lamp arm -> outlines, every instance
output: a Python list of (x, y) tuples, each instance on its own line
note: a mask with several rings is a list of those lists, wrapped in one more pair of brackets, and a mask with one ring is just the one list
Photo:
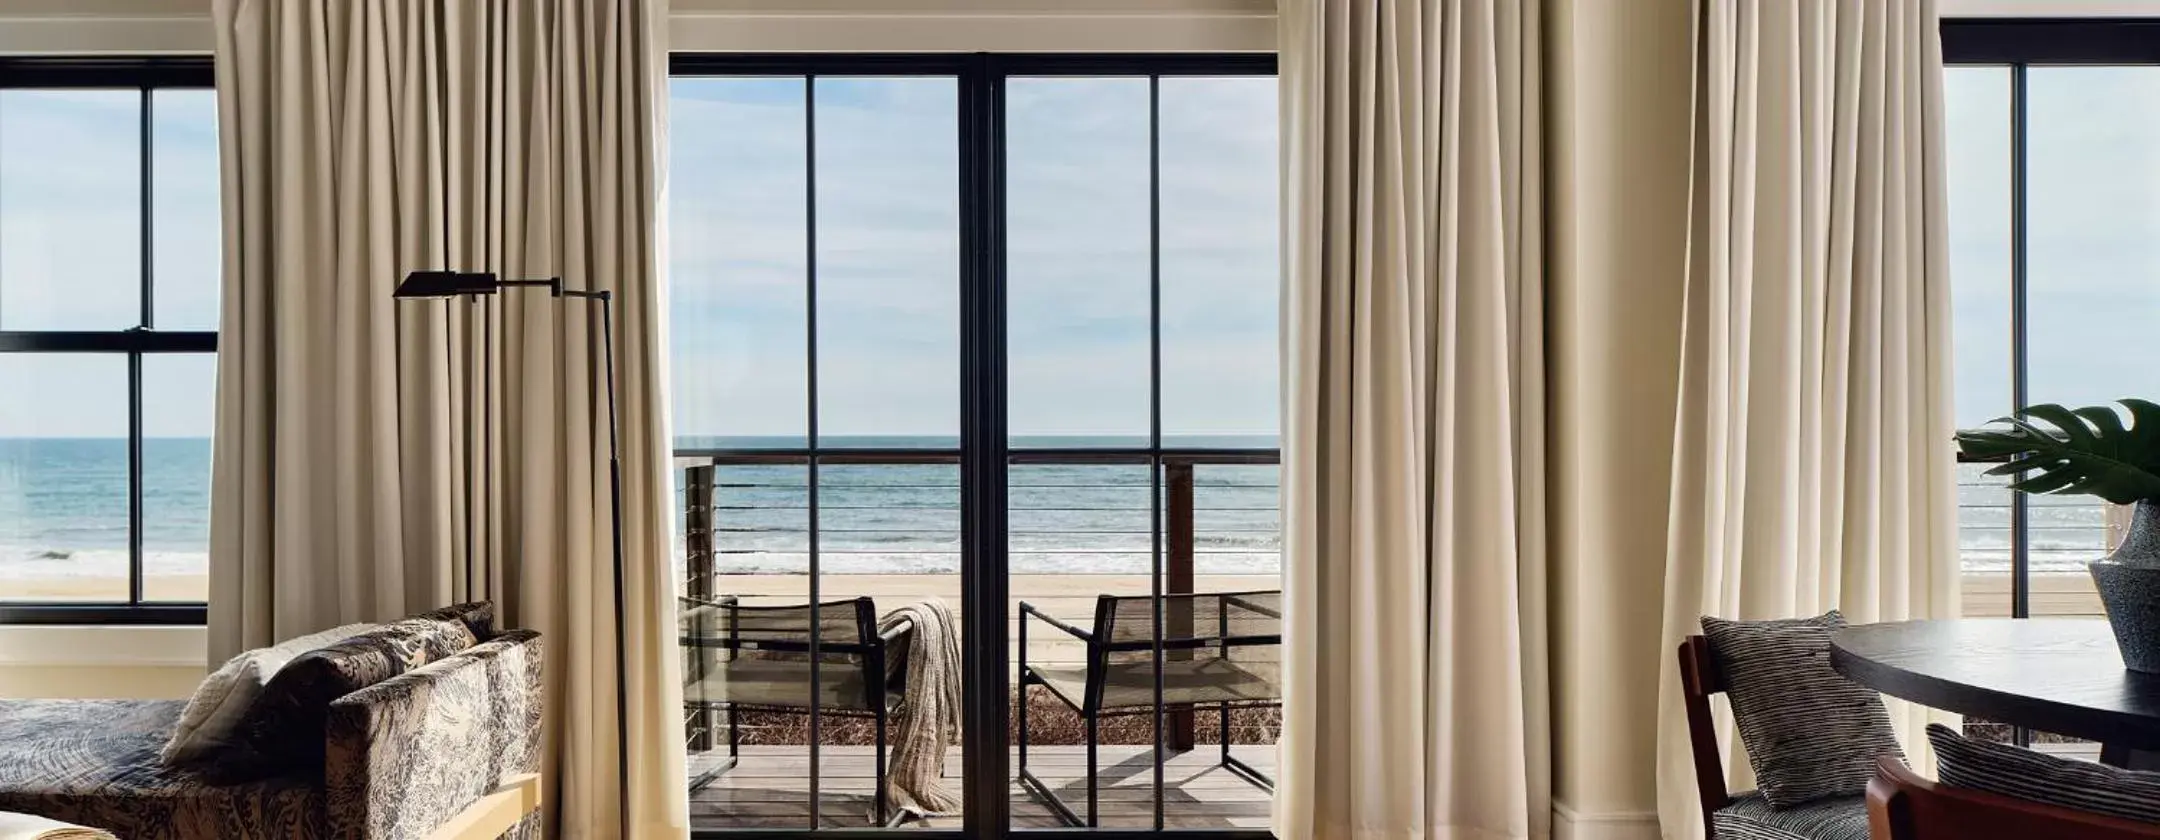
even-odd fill
[(630, 771), (626, 674), (627, 664), (627, 626), (621, 468), (619, 454), (613, 331), (612, 296), (609, 291), (564, 292), (557, 281), (556, 294), (589, 299), (598, 303), (603, 327), (603, 343), (608, 420), (609, 470), (612, 528), (613, 574), (615, 609), (615, 650), (618, 672), (615, 683), (617, 727), (618, 793), (625, 825), (629, 823), (630, 799)]
[[(597, 303), (602, 321), (608, 432), (609, 481), (616, 634), (614, 640), (617, 667), (621, 670), (627, 661), (627, 628), (622, 476), (619, 453), (612, 301), (611, 290), (566, 290), (560, 277), (540, 279), (498, 280), (492, 273), (416, 272), (398, 290), (412, 292), (395, 297), (469, 297), (476, 303), (484, 295), (505, 287), (546, 287), (554, 299), (571, 298)], [(615, 681), (618, 773), (618, 791), (625, 835), (630, 820), (629, 749), (626, 680), (619, 673)], [(472, 552), (468, 545), (468, 563)]]
[[(618, 419), (613, 328), (612, 291), (565, 289), (560, 276), (546, 279), (501, 281), (501, 286), (543, 286), (548, 288), (552, 297), (576, 299), (597, 304), (602, 324), (603, 365), (607, 415), (612, 564), (616, 632), (614, 642), (618, 668), (627, 667), (627, 625), (622, 476), (619, 454)], [(618, 675), (615, 686), (617, 727), (618, 791), (626, 826), (630, 805), (627, 682)]]
[[(619, 453), (612, 299), (610, 290), (571, 290), (563, 288), (560, 277), (542, 281), (518, 281), (526, 285), (547, 285), (553, 297), (585, 300), (597, 304), (601, 320), (608, 431), (610, 504), (615, 618), (615, 654), (618, 669), (627, 668), (627, 628), (622, 476)], [(628, 707), (626, 679), (619, 673), (615, 682), (617, 729), (618, 793), (626, 826), (630, 807)]]
[(552, 278), (512, 280), (501, 280), (497, 282), (498, 287), (546, 287), (550, 290), (551, 296), (558, 297), (563, 295), (562, 280), (558, 277)]

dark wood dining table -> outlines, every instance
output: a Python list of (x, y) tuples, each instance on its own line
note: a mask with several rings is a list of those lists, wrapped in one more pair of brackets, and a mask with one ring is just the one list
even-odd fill
[(2125, 669), (2108, 623), (2099, 619), (1998, 619), (1988, 618), (1897, 622), (1848, 626), (1832, 636), (1832, 666), (1853, 681), (1906, 701), (1982, 719), (2101, 743), (2103, 762), (2123, 767), (2160, 770), (2160, 677)]

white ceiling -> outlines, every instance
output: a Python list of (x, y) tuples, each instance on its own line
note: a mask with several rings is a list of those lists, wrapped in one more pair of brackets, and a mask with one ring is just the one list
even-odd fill
[(1945, 17), (2160, 17), (2160, 0), (1938, 0), (1938, 12)]

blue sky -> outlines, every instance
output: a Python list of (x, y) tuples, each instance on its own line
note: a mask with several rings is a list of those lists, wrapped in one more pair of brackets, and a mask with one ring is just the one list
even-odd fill
[[(958, 240), (956, 88), (952, 79), (822, 79), (816, 83), (817, 230), (820, 428), (829, 435), (952, 435), (958, 432)], [(1014, 79), (1008, 87), (1008, 211), (1011, 427), (1015, 434), (1146, 434), (1148, 419), (1147, 85), (1144, 79)], [(676, 80), (671, 104), (670, 259), (677, 434), (801, 436), (807, 426), (804, 81), (771, 78)], [(1274, 83), (1270, 78), (1164, 80), (1162, 125), (1165, 429), (1170, 434), (1272, 434), (1276, 430), (1277, 216)]]
[[(831, 434), (951, 434), (957, 427), (957, 217), (953, 82), (933, 79), (824, 79), (819, 82), (819, 240), (823, 426)], [(1009, 89), (1012, 426), (1016, 434), (1138, 434), (1146, 429), (1146, 92), (1143, 80), (1016, 80)], [(793, 79), (675, 81), (669, 250), (678, 430), (685, 434), (799, 435), (805, 426), (803, 81)], [(2149, 350), (2160, 296), (2160, 69), (2042, 67), (2031, 70), (2031, 374), (2034, 399), (2087, 404), (2129, 395), (2160, 397), (2160, 355)], [(1273, 82), (1266, 79), (1174, 79), (1163, 82), (1165, 421), (1171, 433), (1266, 434), (1275, 431), (1276, 212)], [(0, 328), (110, 329), (135, 323), (138, 245), (135, 95), (131, 91), (0, 91)], [(1950, 68), (1946, 90), (1959, 425), (1974, 426), (2009, 408), (2008, 72), (2000, 68)], [(215, 111), (209, 91), (160, 91), (154, 108), (155, 264), (161, 327), (207, 326), (215, 320), (218, 253)], [(108, 436), (124, 432), (124, 365), (116, 356), (0, 356), (0, 436)], [(207, 358), (155, 358), (146, 378), (149, 432), (163, 436), (207, 436), (212, 363)]]
[[(958, 431), (958, 240), (956, 88), (952, 79), (824, 79), (818, 81), (818, 285), (821, 422), (827, 434), (950, 435)], [(1144, 434), (1147, 424), (1147, 140), (1145, 80), (1015, 80), (1009, 90), (1012, 423), (1016, 434)], [(805, 149), (802, 79), (677, 80), (672, 97), (669, 264), (678, 434), (800, 435), (805, 427)], [(1166, 79), (1163, 85), (1164, 420), (1171, 434), (1272, 434), (1277, 426), (1275, 97), (1272, 79)], [(123, 91), (10, 91), (0, 94), (0, 329), (117, 329), (135, 324), (139, 232), (136, 95)], [(209, 91), (159, 92), (154, 113), (154, 245), (158, 324), (167, 329), (215, 324), (218, 226), (214, 101)], [(118, 436), (125, 433), (124, 360), (89, 356), (0, 356), (0, 408), (0, 437)], [(213, 365), (208, 358), (153, 358), (146, 373), (147, 432), (159, 436), (208, 436)]]
[[(113, 330), (134, 326), (140, 322), (139, 97), (135, 91), (8, 90), (0, 93), (0, 329)], [(214, 98), (208, 90), (156, 92), (152, 112), (154, 190), (152, 259), (158, 291), (155, 307), (158, 325), (167, 329), (216, 329), (220, 243)], [(0, 355), (0, 437), (94, 437), (126, 435), (126, 360), (114, 355)], [(215, 363), (209, 356), (157, 357), (145, 365), (145, 433), (157, 437), (207, 437)]]
[[(2160, 399), (2160, 356), (2155, 325), (2160, 323), (2160, 156), (2160, 68), (2034, 67), (2028, 76), (2028, 301), (2029, 400), (2087, 406), (2129, 396)], [(1958, 424), (1969, 428), (2010, 410), (2010, 185), (2009, 76), (2006, 68), (1950, 68), (1946, 74), (1946, 115)]]

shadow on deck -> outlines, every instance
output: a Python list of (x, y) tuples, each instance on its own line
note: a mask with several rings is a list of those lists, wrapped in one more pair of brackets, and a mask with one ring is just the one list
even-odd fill
[[(808, 749), (800, 746), (744, 746), (739, 764), (690, 796), (691, 816), (694, 829), (799, 828), (811, 826)], [(1264, 829), (1270, 824), (1270, 794), (1218, 765), (1220, 753), (1210, 745), (1166, 756), (1164, 780), (1165, 827), (1181, 829)], [(1145, 746), (1105, 745), (1099, 748), (1101, 825), (1105, 828), (1151, 828), (1153, 819), (1152, 751)], [(820, 823), (823, 828), (870, 827), (873, 758), (869, 746), (829, 746), (822, 749)], [(1030, 747), (1029, 768), (1078, 810), (1085, 807), (1085, 750), (1072, 746)], [(1011, 786), (1014, 828), (1064, 828), (1047, 807), (1015, 784)], [(1235, 757), (1273, 776), (1276, 752), (1271, 745), (1234, 746)], [(961, 817), (954, 815), (907, 823), (909, 827), (960, 828)], [(955, 747), (945, 767), (950, 787), (960, 790), (961, 754)], [(692, 755), (692, 776), (723, 754)]]

